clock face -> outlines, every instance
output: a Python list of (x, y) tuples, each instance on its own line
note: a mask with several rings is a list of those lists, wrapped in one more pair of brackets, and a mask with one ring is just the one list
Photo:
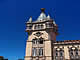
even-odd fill
[(38, 37), (42, 35), (44, 33), (38, 32), (34, 34), (34, 35)]

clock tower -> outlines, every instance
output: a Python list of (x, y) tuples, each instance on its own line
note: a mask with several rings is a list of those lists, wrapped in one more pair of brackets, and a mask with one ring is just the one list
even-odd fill
[(57, 25), (54, 20), (54, 19), (51, 18), (49, 14), (48, 13), (48, 17), (47, 15), (46, 17), (45, 10), (44, 8), (41, 8), (41, 13), (39, 17), (38, 17), (36, 21), (32, 21), (32, 17), (30, 17), (28, 22), (26, 22), (26, 28), (27, 26), (26, 31), (28, 34), (28, 39), (26, 43), (26, 47), (25, 60), (53, 60), (52, 55), (53, 57), (53, 51), (52, 46), (53, 48), (53, 42), (57, 41), (56, 40), (57, 31), (58, 29), (57, 30)]

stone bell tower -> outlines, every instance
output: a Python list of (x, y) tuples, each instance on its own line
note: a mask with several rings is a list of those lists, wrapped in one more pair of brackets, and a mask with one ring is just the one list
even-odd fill
[(52, 45), (53, 47), (52, 43), (56, 41), (57, 29), (57, 25), (55, 23), (54, 19), (51, 19), (50, 15), (48, 13), (48, 17), (47, 15), (46, 17), (45, 10), (44, 8), (41, 8), (41, 13), (39, 17), (38, 16), (37, 20), (32, 22), (32, 18), (31, 16), (28, 22), (26, 22), (26, 28), (27, 26), (26, 31), (27, 33), (28, 31), (28, 39), (26, 43), (26, 51), (25, 60), (52, 60), (52, 54), (53, 56), (52, 51)]

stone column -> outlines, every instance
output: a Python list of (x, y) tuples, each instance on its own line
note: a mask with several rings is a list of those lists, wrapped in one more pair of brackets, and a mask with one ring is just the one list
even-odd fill
[(65, 60), (69, 60), (70, 59), (69, 54), (68, 47), (66, 46), (64, 46), (64, 56)]
[(51, 49), (51, 41), (45, 41), (45, 56), (46, 60), (52, 60), (52, 56)]

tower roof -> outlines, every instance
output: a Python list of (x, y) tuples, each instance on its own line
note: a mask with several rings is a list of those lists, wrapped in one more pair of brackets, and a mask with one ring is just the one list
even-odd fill
[(56, 24), (54, 20), (54, 19), (51, 18), (50, 14), (46, 15), (45, 10), (45, 8), (41, 8), (41, 12), (37, 19), (35, 19), (37, 20), (32, 22), (32, 16), (30, 17), (28, 22), (26, 23), (32, 23), (43, 22), (49, 20), (53, 20), (53, 24), (57, 25)]
[(46, 19), (45, 9), (43, 8), (41, 8), (41, 13), (37, 20), (40, 21)]

